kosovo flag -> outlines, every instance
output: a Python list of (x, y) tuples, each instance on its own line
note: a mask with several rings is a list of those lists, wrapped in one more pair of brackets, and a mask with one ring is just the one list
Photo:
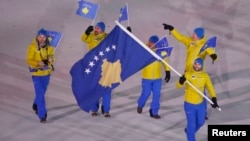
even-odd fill
[(127, 4), (126, 6), (120, 9), (119, 19), (119, 23), (120, 22), (128, 20), (128, 13)]
[(117, 25), (114, 28), (107, 36), (98, 46), (91, 50), (81, 59), (74, 64), (70, 70), (70, 74), (72, 78), (72, 85), (71, 85), (73, 93), (80, 108), (88, 113), (94, 104), (100, 97), (115, 88), (119, 85), (129, 77), (143, 68), (157, 59), (152, 55), (145, 49), (135, 40), (131, 37)]
[(76, 12), (76, 14), (81, 16), (84, 17), (88, 18), (93, 19), (95, 18), (98, 10), (98, 6), (99, 8), (98, 4), (93, 3), (82, 0), (78, 2), (79, 7)]
[(172, 51), (173, 47), (168, 45), (168, 42), (166, 37), (163, 38), (157, 42), (156, 41), (155, 47), (156, 45), (156, 52), (159, 56), (163, 58), (168, 57), (170, 56)]
[(215, 48), (216, 46), (217, 37), (215, 36), (211, 38), (207, 40), (207, 41), (203, 47), (201, 49), (199, 53), (199, 54), (208, 48)]
[(47, 29), (48, 40), (49, 38), (50, 44), (50, 45), (56, 48), (57, 47), (59, 43), (62, 38), (63, 34), (59, 32), (55, 31), (48, 31)]

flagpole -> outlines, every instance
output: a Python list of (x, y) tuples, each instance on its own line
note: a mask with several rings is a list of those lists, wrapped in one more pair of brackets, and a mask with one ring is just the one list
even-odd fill
[(127, 10), (126, 8), (127, 12), (128, 22), (128, 27), (130, 25), (129, 22), (129, 18), (128, 7), (128, 3), (126, 1), (126, 6)]
[[(171, 66), (163, 59), (154, 52), (141, 41), (135, 36), (124, 28), (118, 21), (115, 21), (116, 24), (125, 32), (134, 39), (145, 49), (157, 59), (161, 61), (166, 65), (172, 70), (180, 77), (183, 76)], [(193, 88), (202, 96), (209, 102), (212, 104), (215, 104), (199, 90), (190, 82), (187, 79), (186, 82), (187, 83)], [(219, 107), (216, 108), (220, 111), (221, 111), (221, 108)]]
[(94, 25), (97, 14), (99, 10), (99, 3), (98, 6), (96, 14), (93, 20), (91, 25)]

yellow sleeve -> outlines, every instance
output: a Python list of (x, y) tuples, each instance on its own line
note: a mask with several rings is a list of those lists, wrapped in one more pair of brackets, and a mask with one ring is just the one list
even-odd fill
[(205, 50), (208, 55), (215, 54), (215, 52), (214, 48), (210, 48), (212, 47), (208, 48)]
[(29, 45), (26, 56), (26, 63), (30, 66), (38, 66), (38, 62), (36, 61), (34, 61), (36, 49), (37, 49), (36, 46), (36, 45), (37, 44), (33, 43)]
[[(182, 86), (179, 82), (179, 79), (176, 83), (176, 88), (181, 88), (185, 85), (183, 84)], [(185, 82), (184, 81), (184, 83), (185, 83)]]
[(91, 35), (86, 35), (84, 32), (81, 37), (81, 40), (87, 44), (89, 44), (91, 42), (91, 38), (88, 37)]
[(216, 97), (216, 95), (214, 87), (210, 78), (208, 74), (206, 74), (206, 81), (205, 86), (207, 89), (211, 98), (214, 97)]
[(206, 52), (209, 56), (213, 54), (216, 54), (217, 56), (216, 60), (220, 59), (219, 58), (218, 53), (217, 55), (214, 48), (208, 48), (207, 47)]
[[(215, 48), (207, 48), (207, 49), (200, 53), (199, 55), (200, 59), (201, 57), (204, 61), (207, 55), (208, 55), (209, 58), (211, 56), (209, 55), (216, 54), (215, 50), (213, 49)], [(219, 56), (218, 58), (218, 54), (216, 60), (218, 60)]]
[[(163, 66), (165, 71), (170, 71), (170, 69), (166, 64), (162, 62)], [(166, 57), (165, 56), (164, 61), (168, 63), (168, 58)]]
[(173, 29), (171, 32), (171, 33), (175, 39), (179, 41), (185, 45), (186, 46), (188, 46), (190, 41), (190, 38), (186, 36), (181, 34), (177, 29)]

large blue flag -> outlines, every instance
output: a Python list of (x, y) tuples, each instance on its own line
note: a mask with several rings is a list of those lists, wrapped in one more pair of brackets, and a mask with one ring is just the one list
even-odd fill
[(99, 100), (100, 97), (115, 88), (129, 77), (143, 68), (147, 65), (151, 63), (157, 59), (152, 55), (117, 25), (115, 27), (108, 35), (98, 46), (91, 50), (81, 59), (74, 64), (71, 69), (70, 72), (72, 79), (72, 90), (78, 104), (81, 109), (87, 112), (89, 112), (94, 103)]
[(200, 50), (199, 54), (208, 48), (215, 48), (216, 46), (217, 37), (215, 36), (207, 40), (207, 42), (205, 44)]
[(156, 41), (155, 47), (156, 45), (156, 53), (163, 58), (168, 57), (170, 56), (173, 48), (172, 46), (169, 46), (168, 42), (166, 37), (163, 38), (157, 42)]
[(99, 5), (94, 3), (89, 2), (84, 0), (82, 0), (78, 2), (79, 8), (77, 9), (76, 14), (81, 16), (84, 17), (88, 18), (93, 19), (95, 18), (98, 10)]
[(50, 42), (50, 45), (56, 48), (57, 47), (59, 43), (62, 38), (63, 34), (59, 32), (55, 31), (52, 31), (46, 30), (47, 32), (48, 38)]
[(120, 22), (128, 20), (128, 13), (127, 4), (126, 6), (120, 9), (119, 19), (119, 23)]

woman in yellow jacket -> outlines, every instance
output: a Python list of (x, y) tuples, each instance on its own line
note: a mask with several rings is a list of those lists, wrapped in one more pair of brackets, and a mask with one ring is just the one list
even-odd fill
[(54, 68), (53, 69), (53, 64), (55, 60), (54, 49), (52, 46), (50, 46), (46, 30), (42, 29), (40, 29), (37, 34), (35, 41), (36, 42), (33, 41), (29, 46), (27, 52), (26, 58), (26, 62), (29, 66), (29, 70), (32, 76), (32, 78), (35, 90), (35, 98), (33, 104), (33, 109), (42, 123), (46, 122), (47, 116), (47, 114), (45, 96), (48, 84), (50, 79), (50, 75)]
[[(151, 93), (152, 91), (153, 95), (152, 100), (150, 107), (149, 114), (150, 112), (150, 117), (157, 119), (159, 119), (161, 118), (158, 112), (160, 108), (160, 98), (162, 82), (162, 74), (161, 65), (163, 65), (166, 73), (165, 80), (167, 83), (170, 79), (170, 70), (167, 65), (164, 64), (160, 61), (156, 61), (143, 68), (142, 73), (142, 92), (139, 98), (138, 97), (137, 105), (138, 103), (137, 111), (139, 114), (142, 113), (143, 108)], [(154, 50), (155, 48), (154, 44), (159, 41), (159, 40), (158, 36), (154, 35), (149, 38), (149, 39), (147, 46)], [(163, 60), (167, 61), (167, 57)]]
[(187, 120), (187, 125), (185, 129), (188, 141), (195, 141), (195, 135), (198, 130), (204, 125), (205, 121), (206, 111), (206, 107), (205, 98), (204, 98), (193, 88), (188, 84), (184, 82), (187, 80), (200, 91), (202, 92), (206, 88), (208, 91), (213, 103), (212, 107), (215, 108), (219, 107), (217, 103), (217, 100), (215, 91), (209, 75), (206, 72), (202, 71), (203, 65), (203, 59), (199, 58), (197, 58), (194, 62), (192, 71), (188, 71), (181, 77), (180, 78), (176, 85), (178, 87), (176, 88), (181, 88), (184, 84), (185, 88), (184, 103), (184, 108)]

